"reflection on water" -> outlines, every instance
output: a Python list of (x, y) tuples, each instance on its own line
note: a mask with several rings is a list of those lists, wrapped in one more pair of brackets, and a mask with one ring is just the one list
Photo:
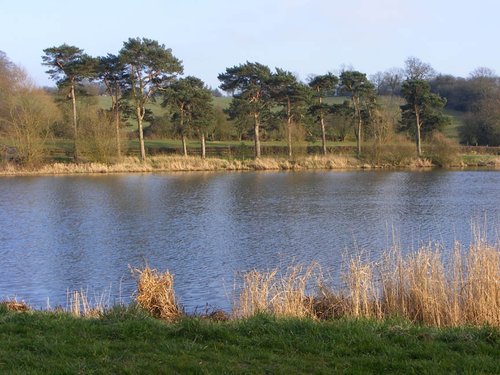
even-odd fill
[(346, 252), (362, 250), (374, 257), (397, 241), (407, 251), (436, 239), (449, 247), (456, 240), (468, 245), (470, 238), (470, 224), (473, 219), (487, 218), (490, 237), (497, 236), (500, 211), (500, 172), (451, 172), (443, 171), (421, 172), (356, 172), (245, 173), (193, 173), (103, 176), (21, 177), (0, 179), (0, 261), (3, 267), (0, 279), (0, 299), (11, 297), (28, 300), (34, 306), (66, 304), (66, 290), (83, 289), (98, 293), (111, 289), (113, 298), (129, 299), (135, 287), (128, 265), (141, 266), (146, 261), (153, 267), (174, 272), (176, 291), (187, 311), (208, 304), (214, 307), (229, 308), (235, 273), (254, 268), (265, 269), (294, 262), (317, 261), (332, 274), (338, 274), (338, 266)]

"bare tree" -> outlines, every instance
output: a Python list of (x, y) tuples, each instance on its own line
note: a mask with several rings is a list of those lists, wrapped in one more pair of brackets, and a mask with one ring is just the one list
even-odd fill
[(427, 80), (432, 78), (436, 75), (436, 71), (435, 71), (430, 64), (422, 62), (421, 60), (416, 57), (408, 57), (405, 61), (405, 68), (406, 80)]
[(384, 72), (384, 84), (390, 92), (390, 95), (394, 96), (399, 94), (400, 92), (403, 81), (405, 75), (405, 71), (401, 68), (393, 67)]

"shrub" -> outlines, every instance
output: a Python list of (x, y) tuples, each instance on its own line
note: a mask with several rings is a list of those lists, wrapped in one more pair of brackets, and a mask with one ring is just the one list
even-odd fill
[(365, 161), (374, 165), (380, 165), (405, 166), (410, 165), (415, 157), (415, 145), (402, 135), (396, 135), (383, 142), (374, 141), (367, 144), (364, 150), (363, 158)]
[(428, 141), (428, 145), (425, 149), (426, 156), (430, 158), (433, 164), (439, 166), (444, 167), (448, 167), (458, 165), (460, 161), (457, 145), (450, 139), (445, 137), (442, 133), (438, 132), (434, 132)]

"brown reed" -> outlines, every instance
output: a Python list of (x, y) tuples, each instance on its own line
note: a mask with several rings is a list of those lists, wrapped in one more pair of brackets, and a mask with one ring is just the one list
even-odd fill
[[(337, 288), (329, 287), (318, 265), (314, 263), (308, 266), (292, 265), (282, 271), (278, 268), (263, 272), (252, 270), (242, 275), (242, 284), (235, 297), (232, 318), (247, 318), (260, 313), (267, 313), (282, 317), (329, 319), (343, 317), (381, 319), (397, 316), (421, 324), (439, 327), (472, 325), (500, 327), (500, 243), (491, 244), (486, 241), (484, 233), (476, 230), (474, 242), (465, 250), (457, 242), (448, 255), (440, 245), (429, 244), (412, 253), (403, 254), (399, 247), (394, 247), (382, 255), (378, 261), (369, 261), (356, 254), (346, 262), (345, 270), (341, 275), (344, 284)], [(168, 272), (162, 273), (147, 266), (142, 269), (133, 269), (138, 283), (135, 301), (154, 317), (169, 321), (179, 318), (182, 314), (182, 310), (177, 303), (174, 290), (173, 275)], [(68, 311), (75, 316), (96, 318), (102, 316), (107, 305), (104, 294), (90, 303), (87, 293), (81, 290), (68, 293)], [(25, 303), (11, 300), (0, 302), (8, 311), (27, 311), (31, 308)]]
[(6, 300), (0, 301), (0, 306), (4, 306), (7, 311), (18, 312), (26, 312), (31, 310), (31, 309), (28, 304), (23, 301), (20, 302), (15, 299), (13, 300)]
[(289, 266), (282, 275), (278, 268), (264, 272), (253, 270), (243, 275), (243, 284), (240, 291), (233, 309), (233, 316), (241, 318), (249, 317), (259, 313), (269, 313), (277, 316), (306, 317), (315, 317), (314, 310), (314, 300), (308, 297), (306, 293), (307, 288), (312, 277), (316, 275), (317, 265), (314, 263), (305, 268), (300, 265)]
[(76, 317), (93, 318), (97, 318), (102, 317), (108, 305), (110, 305), (106, 301), (106, 295), (102, 294), (97, 298), (91, 301), (88, 296), (88, 292), (83, 290), (74, 290), (68, 294), (68, 310), (72, 315)]
[(309, 156), (301, 157), (291, 160), (283, 158), (235, 159), (213, 158), (204, 159), (192, 156), (187, 157), (181, 156), (174, 156), (160, 155), (147, 158), (144, 162), (135, 157), (126, 157), (116, 163), (57, 163), (47, 164), (37, 168), (20, 167), (9, 164), (2, 167), (0, 175), (35, 175), (42, 174), (46, 175), (59, 174), (80, 174), (125, 173), (195, 171), (277, 170), (325, 169), (337, 169), (356, 168), (360, 165), (356, 159), (340, 155), (318, 156)]

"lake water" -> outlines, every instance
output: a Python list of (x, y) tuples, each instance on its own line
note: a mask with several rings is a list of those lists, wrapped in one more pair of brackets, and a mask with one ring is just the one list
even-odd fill
[(491, 241), (497, 240), (500, 220), (500, 173), (493, 171), (350, 171), (346, 172), (291, 172), (197, 173), (35, 177), (0, 177), (0, 299), (16, 297), (38, 307), (66, 305), (68, 290), (88, 290), (90, 297), (110, 292), (110, 302), (128, 301), (136, 287), (128, 266), (143, 266), (145, 261), (159, 270), (170, 270), (175, 276), (176, 293), (187, 310), (203, 309), (205, 305), (229, 309), (235, 274), (255, 268), (263, 270), (280, 265), (318, 261), (325, 271), (336, 274), (344, 254), (361, 251), (375, 258), (396, 241), (407, 252), (431, 241), (439, 241), (449, 249), (456, 240), (468, 245), (471, 239), (471, 221), (484, 221)]

